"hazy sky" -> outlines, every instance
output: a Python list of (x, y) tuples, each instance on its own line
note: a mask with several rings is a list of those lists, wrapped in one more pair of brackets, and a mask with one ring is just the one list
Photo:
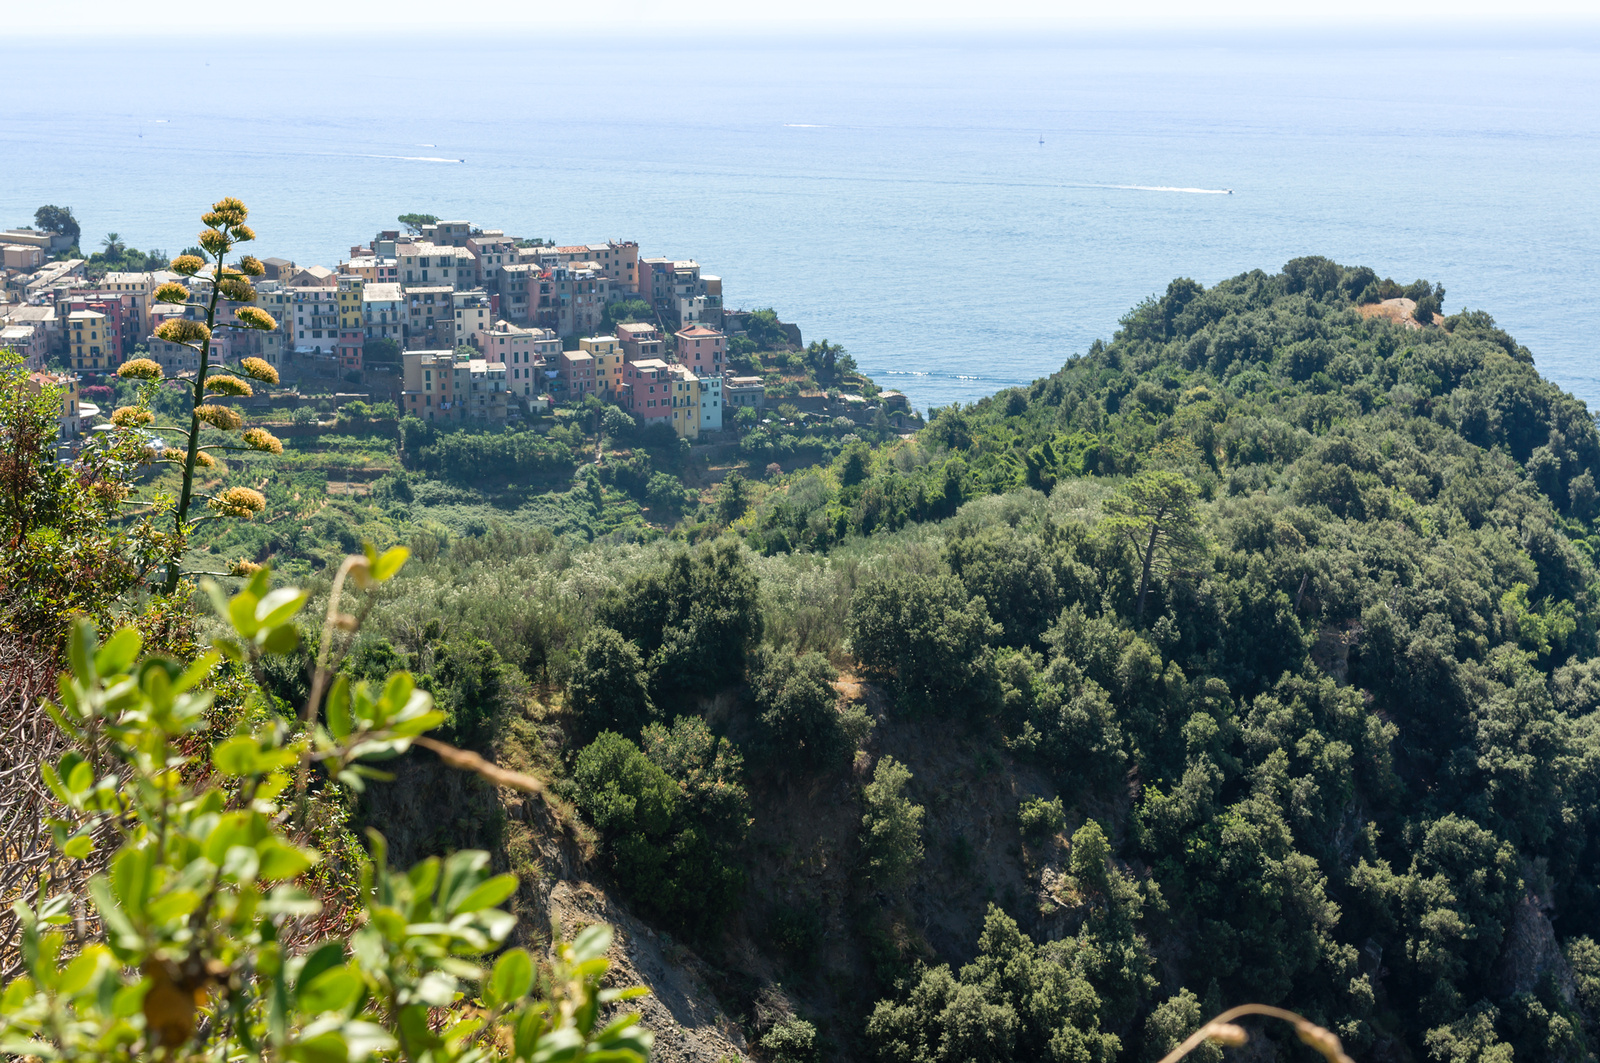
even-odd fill
[(79, 0), (64, 11), (57, 4), (0, 2), (9, 31), (68, 36), (148, 32), (164, 36), (193, 33), (202, 21), (220, 28), (252, 28), (266, 33), (314, 37), (317, 30), (378, 34), (409, 33), (472, 37), (478, 22), (486, 34), (512, 30), (613, 33), (635, 31), (690, 34), (873, 28), (921, 31), (1034, 28), (1060, 31), (1140, 28), (1172, 31), (1325, 28), (1380, 37), (1408, 26), (1424, 26), (1446, 33), (1488, 23), (1600, 22), (1600, 5), (1591, 0), (1414, 0), (1401, 5), (1371, 0), (1314, 4), (1267, 0), (1228, 0), (1210, 3), (1181, 0), (815, 0), (699, 0), (683, 5), (660, 0), (562, 0), (454, 0), (443, 8), (434, 0), (288, 0), (208, 7), (173, 22), (146, 5), (120, 0)]

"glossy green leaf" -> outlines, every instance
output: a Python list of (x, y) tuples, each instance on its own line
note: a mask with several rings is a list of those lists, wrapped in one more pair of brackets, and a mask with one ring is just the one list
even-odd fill
[(96, 651), (94, 657), (94, 666), (97, 673), (102, 676), (114, 675), (126, 671), (137, 657), (142, 644), (142, 639), (136, 629), (124, 628), (119, 630)]
[(350, 710), (350, 683), (347, 675), (341, 674), (335, 678), (327, 697), (325, 709), (328, 728), (335, 738), (342, 740), (352, 732), (352, 722)]
[(302, 1010), (311, 1015), (331, 1011), (342, 1011), (355, 1001), (362, 991), (364, 984), (358, 974), (347, 966), (342, 965), (321, 972), (297, 990), (297, 1003)]
[(96, 676), (93, 665), (97, 642), (94, 628), (88, 621), (80, 620), (74, 624), (68, 639), (68, 659), (70, 668), (73, 674), (81, 684), (87, 685), (93, 682)]
[(347, 1045), (352, 1063), (358, 1063), (371, 1055), (392, 1050), (396, 1045), (396, 1039), (382, 1027), (370, 1022), (360, 1021), (352, 1021), (344, 1024), (341, 1029)]
[(296, 979), (296, 993), (323, 972), (342, 965), (346, 956), (344, 942), (334, 940), (324, 942), (308, 953)]
[(409, 558), (409, 548), (402, 546), (396, 546), (384, 552), (372, 565), (372, 577), (375, 581), (382, 582), (387, 580), (396, 574)]
[(73, 959), (63, 972), (57, 991), (63, 995), (72, 996), (80, 992), (87, 986), (94, 975), (107, 960), (103, 947), (91, 947)]
[(4, 993), (0, 995), (0, 1011), (11, 1013), (17, 1012), (35, 991), (35, 986), (31, 978), (25, 974), (17, 977), (5, 987)]
[(531, 991), (535, 970), (531, 957), (524, 949), (514, 948), (502, 954), (496, 962), (488, 986), (491, 1003), (497, 1006), (514, 1002), (524, 997)]
[(288, 1057), (300, 1063), (346, 1063), (352, 1058), (345, 1038), (338, 1031), (325, 1031), (298, 1040), (288, 1048)]
[(95, 779), (92, 765), (88, 761), (79, 759), (66, 774), (65, 783), (67, 788), (72, 795), (80, 796), (86, 793), (93, 787)]
[(212, 759), (217, 769), (224, 774), (234, 776), (247, 776), (259, 772), (260, 755), (259, 742), (253, 735), (236, 735), (222, 742), (213, 750)]
[(246, 591), (237, 595), (229, 602), (227, 615), (235, 631), (241, 636), (247, 639), (254, 635), (260, 626), (256, 616), (256, 609), (258, 598)]
[(300, 633), (297, 627), (291, 623), (285, 623), (267, 630), (261, 641), (262, 647), (269, 653), (281, 655), (288, 654), (294, 651), (300, 643)]
[(415, 686), (414, 681), (409, 672), (399, 671), (390, 676), (384, 688), (382, 699), (391, 714), (400, 712), (409, 705)]
[(113, 858), (111, 869), (111, 885), (122, 908), (131, 915), (142, 914), (148, 889), (149, 851), (142, 848), (125, 848)]
[(574, 958), (580, 963), (604, 957), (612, 944), (613, 936), (612, 928), (608, 924), (598, 923), (585, 928), (573, 941)]
[(208, 651), (190, 665), (174, 683), (174, 693), (180, 693), (187, 692), (204, 679), (219, 662), (221, 655), (215, 651)]
[(260, 850), (260, 877), (266, 881), (289, 879), (296, 877), (312, 866), (316, 861), (314, 852), (297, 849), (273, 839)]
[(198, 907), (201, 899), (198, 892), (191, 890), (178, 890), (153, 898), (147, 905), (146, 914), (153, 923), (160, 924), (169, 922), (175, 919), (185, 918)]
[(496, 906), (516, 892), (519, 882), (517, 875), (507, 873), (494, 877), (474, 888), (452, 907), (455, 913), (471, 913)]
[(286, 623), (299, 613), (309, 599), (309, 593), (296, 588), (284, 587), (272, 591), (260, 600), (255, 609), (255, 618), (264, 627), (273, 627)]

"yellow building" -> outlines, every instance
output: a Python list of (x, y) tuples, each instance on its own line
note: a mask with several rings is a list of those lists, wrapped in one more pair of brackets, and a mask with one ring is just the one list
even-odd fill
[(363, 292), (366, 281), (360, 276), (341, 275), (338, 280), (338, 311), (341, 332), (360, 331), (364, 330), (365, 324)]
[(597, 389), (605, 397), (614, 398), (623, 385), (623, 368), (625, 353), (621, 343), (616, 336), (580, 337), (578, 349), (593, 356)]
[(673, 364), (669, 378), (671, 391), (672, 411), (671, 415), (673, 428), (679, 439), (697, 440), (700, 430), (701, 410), (700, 380), (687, 366)]
[(81, 430), (81, 411), (78, 387), (79, 378), (71, 374), (36, 372), (29, 374), (29, 387), (36, 395), (51, 387), (61, 389), (62, 405), (59, 420), (61, 440), (66, 440), (78, 435)]
[(136, 325), (134, 334), (138, 336), (147, 335), (153, 328), (150, 312), (154, 287), (161, 282), (154, 280), (155, 274), (148, 272), (107, 272), (96, 287), (100, 290), (129, 295), (132, 299), (132, 310)]
[(68, 330), (70, 365), (76, 371), (105, 371), (117, 367), (111, 364), (115, 347), (107, 332), (107, 318), (105, 314), (91, 310), (76, 310), (69, 313)]

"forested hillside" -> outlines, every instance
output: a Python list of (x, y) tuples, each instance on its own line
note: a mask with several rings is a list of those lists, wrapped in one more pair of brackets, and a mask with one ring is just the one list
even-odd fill
[[(444, 497), (449, 450), (436, 444), (412, 481), (392, 474), (367, 526), (409, 539), (415, 561), (379, 595), (347, 664), (358, 678), (408, 666), (447, 712), (444, 736), (553, 783), (544, 801), (509, 803), (490, 791), (431, 790), (428, 754), (410, 753), (393, 788), (375, 787), (355, 811), (409, 856), (484, 844), (525, 882), (518, 902), (547, 915), (567, 882), (593, 883), (660, 937), (651, 944), (714, 999), (740, 1049), (769, 1060), (1152, 1062), (1223, 1007), (1250, 1001), (1293, 1008), (1336, 1031), (1357, 1060), (1589, 1059), (1600, 1044), (1600, 673), (1595, 593), (1600, 437), (1584, 405), (1539, 377), (1530, 354), (1481, 312), (1436, 317), (1443, 291), (1310, 257), (1205, 288), (1183, 279), (1131, 311), (1117, 333), (1045, 380), (935, 415), (915, 435), (841, 432), (811, 465), (672, 498), (644, 532), (573, 526), (606, 513), (605, 471), (580, 474), (558, 523), (530, 507), (468, 527), (410, 522), (417, 497)], [(268, 661), (267, 686), (288, 706), (304, 700), (304, 661)], [(1303, 1058), (1293, 1036), (1267, 1027), (1249, 1050)]]
[[(734, 540), (577, 547), (504, 528), (448, 545), (375, 614), (370, 631), (448, 684), (474, 652), (541, 689), (544, 754), (599, 845), (599, 860), (640, 913), (687, 937), (726, 978), (726, 1002), (761, 1036), (774, 986), (798, 1017), (820, 1021), (827, 1055), (883, 1060), (1155, 1058), (1214, 1009), (1248, 1000), (1293, 1006), (1331, 1026), (1361, 1058), (1584, 1057), (1600, 1001), (1596, 800), (1600, 687), (1593, 602), (1596, 430), (1583, 406), (1538, 377), (1529, 354), (1480, 312), (1425, 323), (1372, 313), (1376, 298), (1401, 294), (1371, 272), (1308, 258), (1206, 289), (1184, 280), (1132, 311), (1117, 335), (1033, 386), (937, 413), (914, 439), (847, 442), (834, 462), (749, 487), (749, 510), (721, 508)], [(470, 692), (459, 696), (458, 736), (494, 740)]]

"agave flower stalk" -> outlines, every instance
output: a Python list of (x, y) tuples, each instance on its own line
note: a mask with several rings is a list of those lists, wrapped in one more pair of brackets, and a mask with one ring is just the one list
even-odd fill
[[(205, 306), (204, 321), (176, 318), (164, 322), (156, 331), (158, 338), (196, 350), (199, 366), (194, 378), (189, 428), (172, 428), (186, 435), (186, 451), (182, 463), (182, 485), (174, 516), (177, 548), (167, 570), (164, 589), (170, 595), (178, 586), (182, 545), (191, 526), (189, 514), (194, 498), (194, 474), (197, 466), (210, 467), (216, 463), (206, 451), (217, 449), (245, 449), (281, 453), (281, 444), (263, 429), (244, 433), (244, 448), (201, 447), (202, 424), (226, 432), (238, 431), (243, 420), (232, 407), (207, 403), (208, 394), (239, 396), (252, 395), (251, 386), (238, 376), (222, 373), (212, 375), (212, 348), (217, 328), (271, 331), (278, 325), (264, 310), (246, 305), (235, 311), (233, 322), (218, 322), (218, 309), (225, 301), (240, 304), (252, 303), (256, 294), (248, 278), (264, 275), (263, 265), (254, 256), (243, 256), (230, 267), (226, 256), (237, 244), (255, 239), (255, 233), (246, 223), (248, 208), (239, 200), (230, 196), (215, 203), (200, 219), (207, 227), (197, 238), (202, 255), (182, 255), (172, 261), (171, 269), (181, 277), (193, 278), (211, 262), (210, 290), (203, 304), (193, 304), (191, 288), (177, 282), (164, 283), (154, 294), (159, 303)], [(260, 496), (251, 490), (247, 500), (235, 487), (207, 500), (219, 514), (248, 518), (261, 510)], [(276, 384), (277, 372), (261, 358), (244, 358), (239, 368), (246, 376)], [(123, 376), (159, 380), (159, 365), (124, 365)], [(131, 412), (123, 417), (130, 427), (137, 419)]]

